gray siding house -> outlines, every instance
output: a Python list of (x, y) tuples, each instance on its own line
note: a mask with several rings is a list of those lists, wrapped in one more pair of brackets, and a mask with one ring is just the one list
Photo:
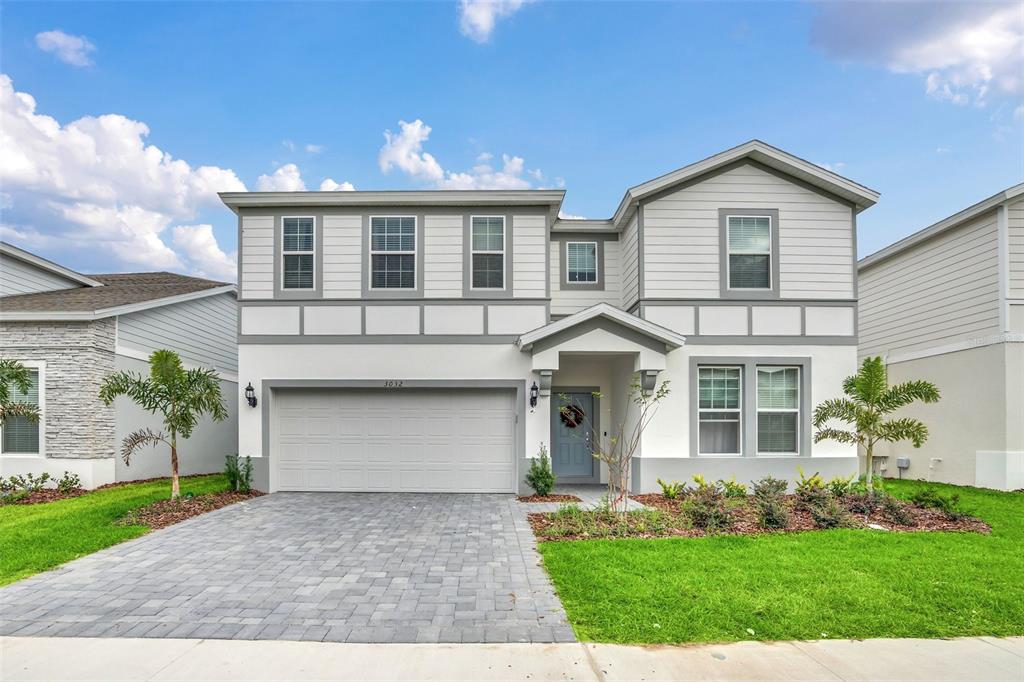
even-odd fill
[[(1024, 488), (1024, 183), (998, 193), (859, 261), (859, 356), (882, 356), (888, 364), (891, 380), (928, 379), (936, 383), (944, 395), (940, 403), (908, 407), (904, 414), (924, 420), (932, 435), (920, 450), (903, 443), (883, 449), (876, 464), (885, 474), (1009, 490)], [(896, 459), (909, 457), (909, 469), (899, 470)]]
[(120, 442), (126, 434), (145, 426), (161, 430), (160, 420), (123, 397), (107, 408), (96, 396), (103, 377), (119, 369), (148, 374), (147, 357), (155, 349), (166, 348), (178, 352), (187, 366), (209, 367), (217, 370), (231, 418), (221, 423), (203, 422), (181, 448), (181, 473), (208, 473), (222, 469), (225, 455), (237, 452), (236, 400), (237, 384), (236, 306), (234, 285), (163, 272), (147, 273), (83, 275), (6, 243), (0, 243), (0, 357), (22, 361), (33, 375), (33, 391), (23, 398), (37, 402), (43, 417), (38, 425), (16, 417), (0, 428), (0, 475), (47, 472), (56, 476), (67, 470), (79, 475), (85, 487), (170, 474), (169, 457), (163, 452), (142, 452), (126, 467), (119, 456)]

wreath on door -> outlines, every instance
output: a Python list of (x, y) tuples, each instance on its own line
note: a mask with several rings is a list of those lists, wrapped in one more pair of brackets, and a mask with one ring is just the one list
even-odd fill
[(569, 405), (563, 407), (560, 411), (560, 417), (563, 424), (568, 428), (577, 428), (582, 425), (585, 417), (584, 411), (578, 405)]

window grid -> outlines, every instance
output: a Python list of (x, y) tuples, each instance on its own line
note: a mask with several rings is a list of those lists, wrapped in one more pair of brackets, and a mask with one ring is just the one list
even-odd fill
[(315, 218), (307, 217), (282, 217), (282, 289), (297, 290), (311, 290), (315, 288)]
[(387, 217), (370, 217), (370, 254), (371, 266), (370, 289), (416, 289), (416, 218), (412, 216), (389, 216)]
[[(44, 421), (41, 414), (39, 422), (33, 423), (23, 416), (13, 416), (8, 418), (0, 428), (2, 435), (0, 442), (0, 451), (6, 454), (40, 454), (40, 434)], [(29, 375), (31, 384), (28, 393), (22, 393), (13, 383), (9, 385), (9, 394), (14, 402), (26, 402), (40, 407), (40, 393), (39, 389), (40, 371), (35, 368), (29, 368)]]
[(501, 216), (472, 216), (471, 221), (471, 289), (496, 289), (500, 290), (505, 288), (505, 218)]
[(772, 221), (770, 216), (727, 216), (728, 289), (746, 289), (769, 290), (773, 287), (771, 271), (772, 248)]
[(773, 367), (757, 367), (757, 454), (798, 454), (800, 434), (800, 367), (771, 366)]
[(597, 242), (566, 242), (566, 282), (571, 283), (594, 283), (598, 281), (597, 260)]
[[(698, 373), (698, 455), (729, 455), (738, 456), (742, 454), (742, 368), (734, 366), (700, 366)], [(716, 434), (721, 437), (722, 445), (713, 446), (711, 442)], [(724, 448), (724, 442), (732, 443), (734, 447)]]

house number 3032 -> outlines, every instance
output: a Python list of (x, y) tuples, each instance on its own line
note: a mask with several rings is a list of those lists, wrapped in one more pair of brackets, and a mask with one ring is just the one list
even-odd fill
[(384, 387), (389, 388), (399, 388), (403, 387), (403, 380), (384, 380)]

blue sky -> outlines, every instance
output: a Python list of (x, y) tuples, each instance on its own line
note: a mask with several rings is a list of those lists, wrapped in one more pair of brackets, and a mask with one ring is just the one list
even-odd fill
[(320, 187), (325, 178), (360, 189), (452, 187), (562, 187), (568, 191), (564, 212), (589, 217), (609, 217), (627, 187), (756, 137), (882, 192), (880, 203), (859, 217), (861, 256), (1024, 179), (1023, 9), (1009, 3), (601, 3), (504, 0), (492, 4), (469, 1), (409, 3), (5, 3), (0, 46), (3, 103), (0, 234), (5, 239), (85, 272), (168, 269), (230, 279), (236, 238), (234, 216), (214, 197), (217, 189)]

